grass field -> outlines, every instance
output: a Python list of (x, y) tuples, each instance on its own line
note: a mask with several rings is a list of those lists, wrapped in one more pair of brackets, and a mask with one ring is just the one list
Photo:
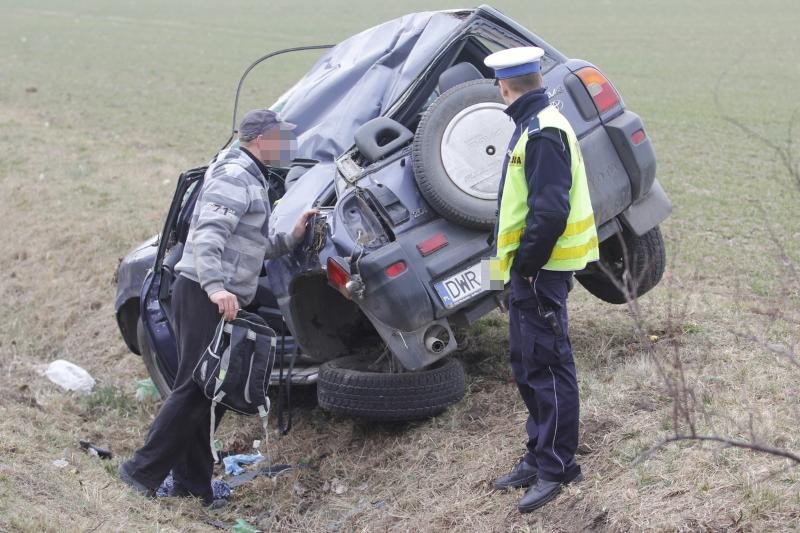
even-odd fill
[[(19, 5), (0, 0), (0, 223), (3, 239), (0, 275), (0, 531), (210, 531), (209, 518), (229, 525), (241, 517), (263, 529), (298, 531), (721, 530), (762, 531), (800, 529), (800, 471), (785, 461), (735, 449), (687, 444), (668, 446), (638, 465), (634, 459), (671, 431), (671, 406), (650, 359), (633, 334), (629, 312), (574, 290), (570, 311), (582, 396), (581, 462), (587, 479), (538, 512), (521, 517), (514, 508), (521, 493), (497, 494), (488, 485), (522, 452), (525, 413), (507, 369), (506, 316), (492, 313), (473, 327), (470, 346), (461, 356), (469, 372), (467, 398), (439, 418), (402, 427), (376, 427), (331, 417), (314, 407), (299, 407), (291, 435), (271, 442), (275, 462), (307, 462), (309, 467), (275, 481), (259, 479), (236, 492), (228, 508), (210, 513), (194, 502), (144, 500), (127, 491), (115, 477), (115, 465), (140, 445), (158, 404), (134, 400), (135, 382), (147, 375), (140, 358), (125, 349), (114, 320), (112, 276), (118, 261), (136, 243), (158, 231), (179, 171), (205, 162), (227, 137), (234, 87), (242, 70), (260, 53), (287, 46), (333, 42), (379, 22), (412, 11), (463, 6), (441, 2), (382, 5), (364, 0), (317, 2), (160, 2), (42, 1)], [(657, 341), (678, 344), (687, 375), (709, 415), (701, 429), (748, 439), (750, 428), (763, 442), (800, 452), (800, 370), (741, 333), (796, 350), (800, 341), (800, 278), (789, 269), (800, 264), (800, 190), (772, 150), (722, 118), (727, 113), (776, 143), (787, 144), (800, 78), (797, 2), (578, 0), (567, 4), (507, 0), (494, 4), (570, 55), (592, 61), (610, 75), (629, 107), (644, 117), (657, 151), (660, 179), (675, 205), (674, 214), (662, 227), (668, 242), (669, 266), (663, 283), (641, 301), (648, 331)], [(314, 54), (278, 60), (249, 79), (241, 108), (269, 104), (314, 61)], [(36, 373), (37, 367), (61, 357), (86, 367), (99, 380), (94, 394), (84, 399), (65, 394)], [(230, 415), (217, 433), (227, 446), (249, 442), (260, 433), (255, 422)], [(110, 463), (85, 455), (75, 446), (79, 437), (110, 445), (117, 456)], [(57, 469), (51, 462), (64, 458), (70, 465)]]

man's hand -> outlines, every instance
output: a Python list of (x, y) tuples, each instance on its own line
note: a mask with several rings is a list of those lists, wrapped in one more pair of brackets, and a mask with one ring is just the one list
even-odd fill
[(210, 295), (210, 300), (217, 305), (220, 313), (223, 314), (225, 320), (230, 321), (235, 318), (240, 307), (237, 297), (233, 294), (225, 290), (221, 290)]
[(304, 237), (308, 220), (313, 216), (319, 213), (319, 210), (315, 209), (311, 209), (306, 211), (301, 214), (296, 223), (293, 229), (291, 234), (293, 238), (297, 241), (301, 240)]

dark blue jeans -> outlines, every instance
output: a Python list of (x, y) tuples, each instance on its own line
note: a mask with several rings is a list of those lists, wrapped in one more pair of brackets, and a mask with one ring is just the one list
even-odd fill
[[(540, 479), (550, 481), (572, 481), (581, 471), (574, 458), (578, 442), (579, 414), (579, 395), (575, 366), (568, 331), (567, 297), (572, 273), (540, 270), (532, 283), (512, 270), (509, 305), (510, 323), (510, 355), (512, 370), (520, 392), (529, 414), (526, 426), (528, 437), (526, 462), (538, 467)], [(543, 315), (547, 310), (554, 311), (562, 333), (558, 336)]]

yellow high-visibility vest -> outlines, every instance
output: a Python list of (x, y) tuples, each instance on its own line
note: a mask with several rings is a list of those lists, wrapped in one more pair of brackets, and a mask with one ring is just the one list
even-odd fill
[[(572, 182), (569, 194), (570, 210), (565, 230), (558, 240), (544, 269), (556, 271), (575, 271), (584, 269), (588, 263), (599, 259), (598, 241), (586, 172), (577, 137), (568, 121), (557, 109), (549, 105), (537, 115), (540, 129), (555, 128), (565, 133), (570, 148)], [(512, 151), (506, 173), (499, 214), (497, 244), (497, 255), (490, 263), (490, 278), (494, 280), (502, 279), (504, 283), (509, 283), (511, 266), (525, 228), (528, 211), (528, 188), (525, 173), (525, 154), (529, 131), (526, 127)]]

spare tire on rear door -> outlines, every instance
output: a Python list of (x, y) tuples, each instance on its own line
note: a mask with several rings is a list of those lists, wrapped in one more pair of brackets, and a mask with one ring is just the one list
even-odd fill
[(318, 402), (321, 407), (336, 414), (376, 421), (408, 421), (428, 418), (440, 413), (463, 397), (465, 390), (465, 375), (462, 365), (454, 359), (445, 358), (422, 370), (411, 372), (391, 373), (370, 370), (370, 362), (356, 356), (347, 356), (326, 362), (320, 367), (317, 385)]
[(496, 221), (497, 195), (503, 160), (514, 129), (513, 121), (504, 113), (506, 107), (493, 80), (476, 80), (457, 85), (437, 98), (425, 112), (418, 126), (412, 146), (412, 155), (414, 174), (423, 196), (441, 216), (457, 223), (479, 229), (491, 229)]

